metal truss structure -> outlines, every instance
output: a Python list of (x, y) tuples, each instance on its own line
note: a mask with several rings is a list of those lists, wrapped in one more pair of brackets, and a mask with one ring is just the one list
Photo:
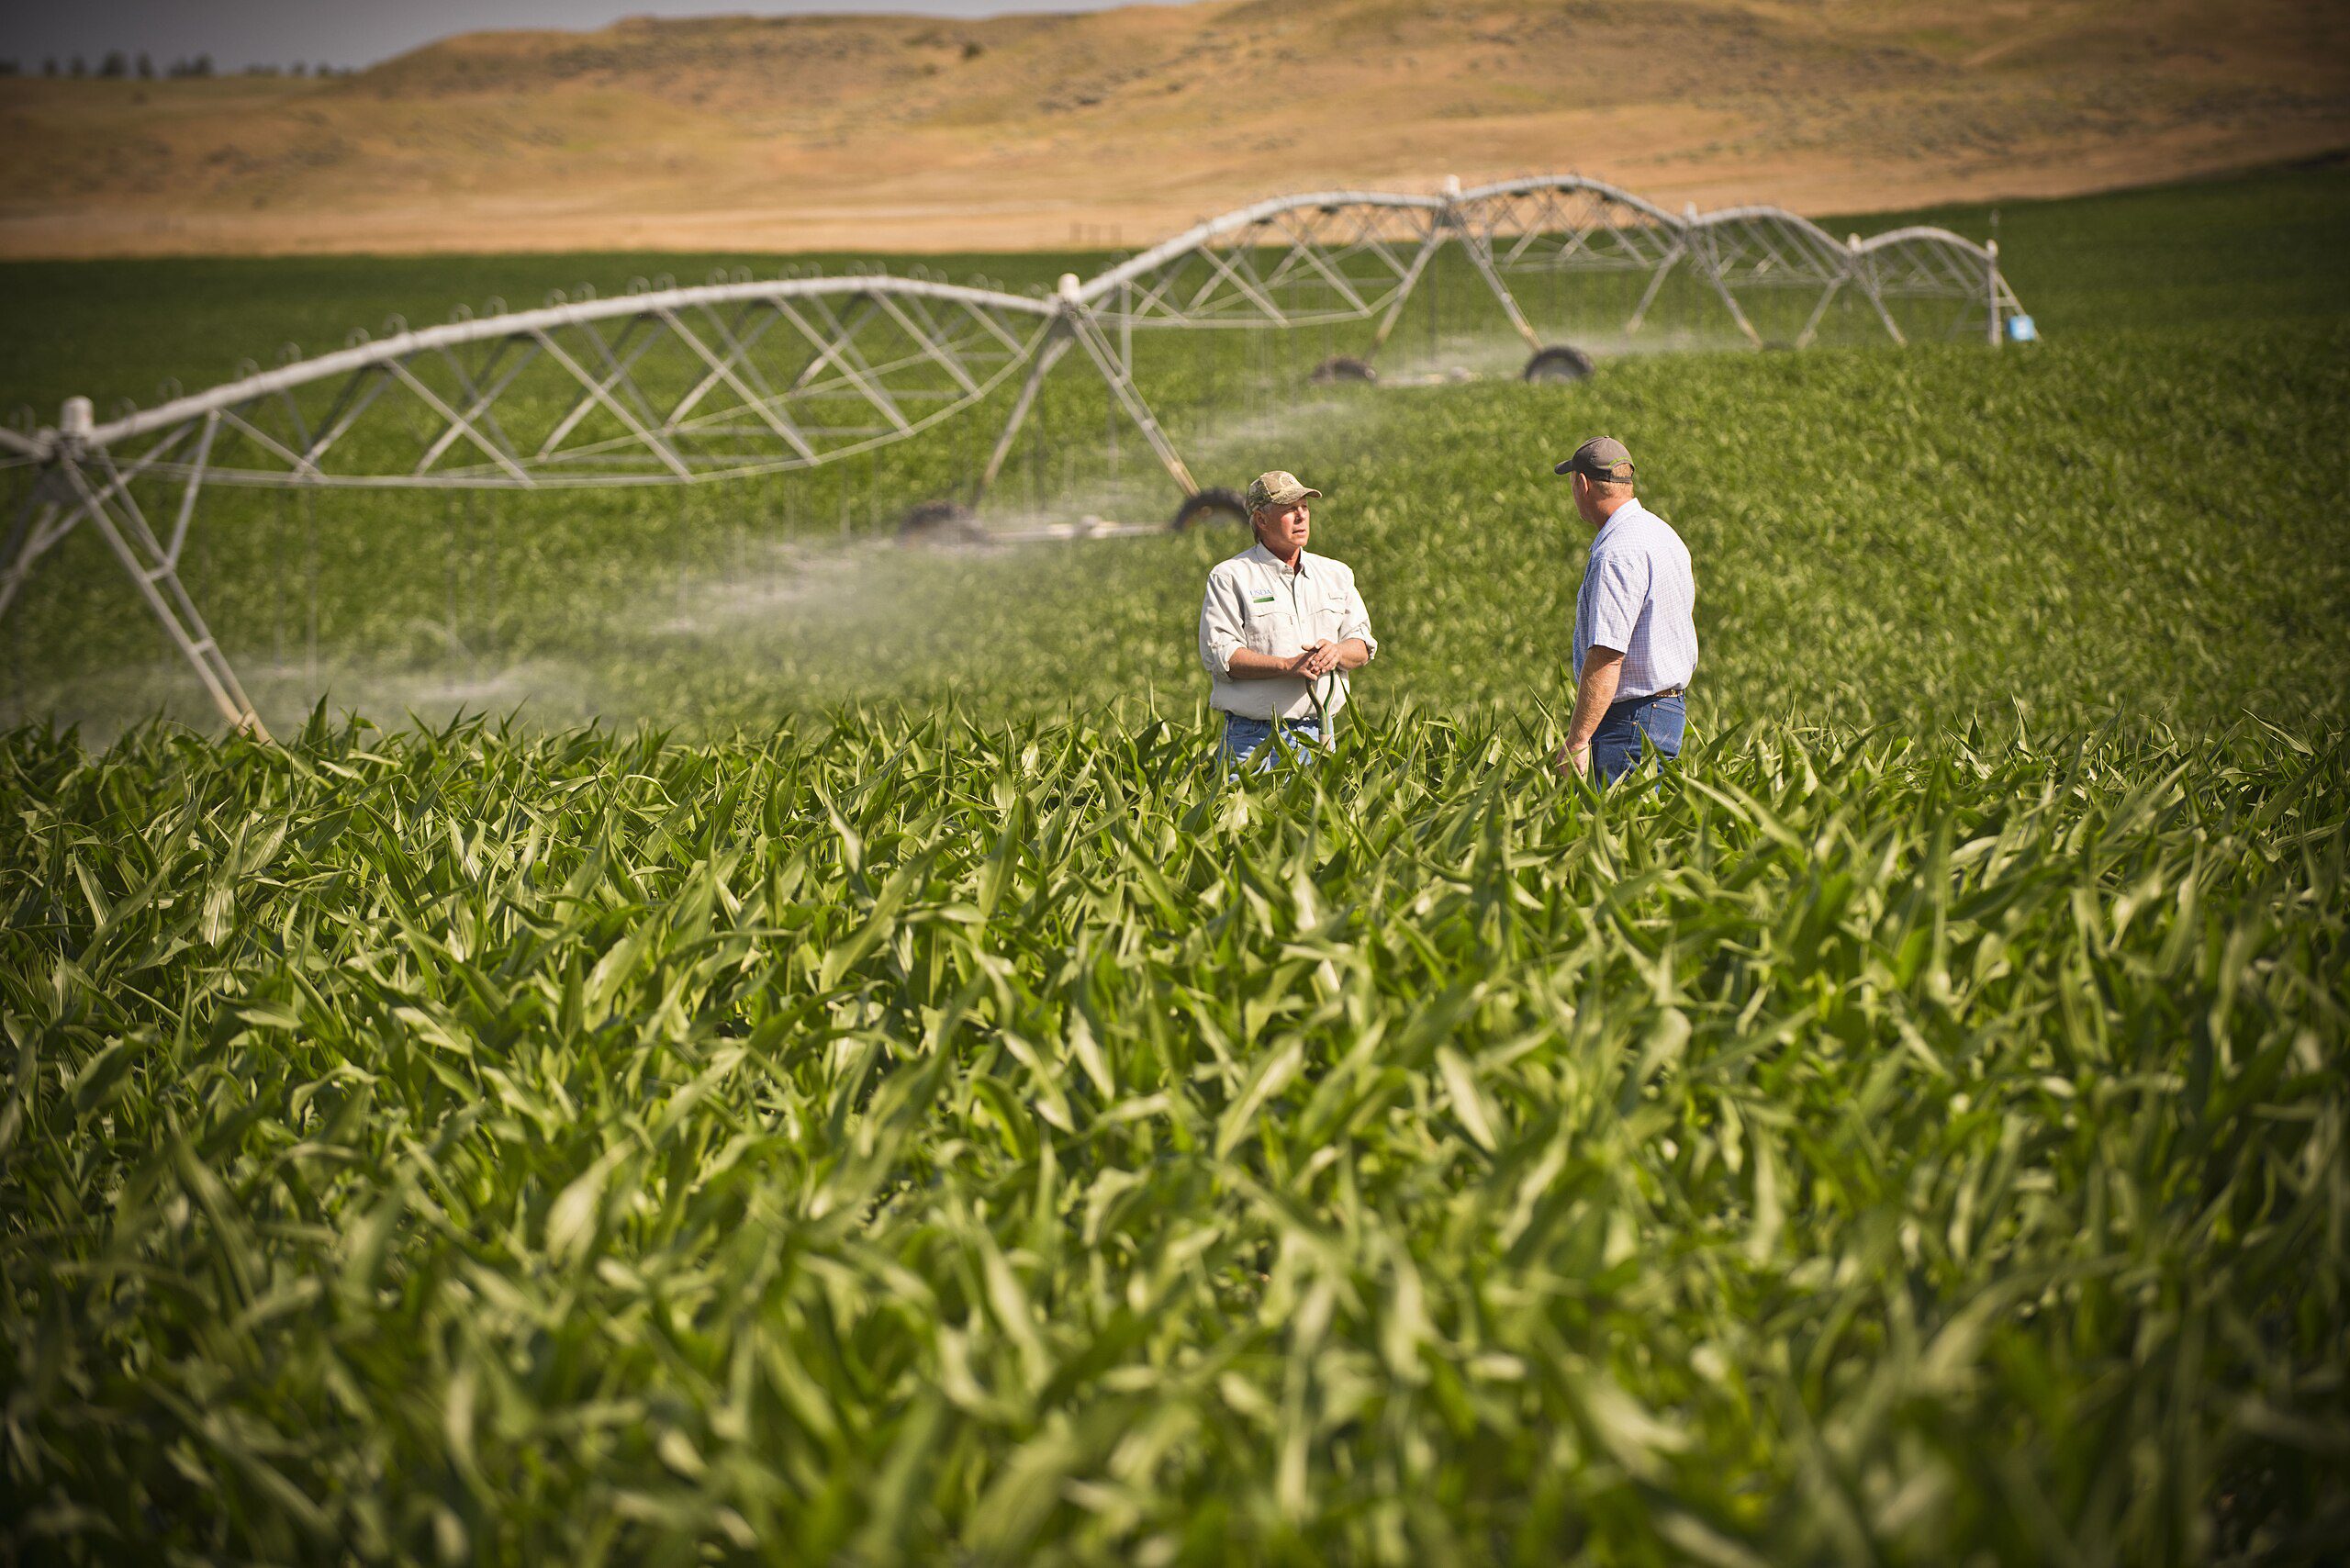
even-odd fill
[(56, 427), (0, 431), (0, 465), (38, 469), (0, 554), (0, 616), (40, 558), (83, 523), (97, 532), (232, 727), (265, 733), (235, 673), (179, 577), (179, 563), (206, 487), (518, 489), (690, 484), (816, 466), (919, 435), (1020, 378), (1006, 420), (971, 493), (975, 503), (997, 479), (1047, 375), (1075, 348), (1187, 498), (1200, 488), (1136, 384), (1134, 334), (1168, 330), (1270, 330), (1371, 321), (1370, 355), (1381, 351), (1440, 252), (1458, 244), (1516, 334), (1539, 354), (1545, 346), (1514, 290), (1537, 278), (1613, 274), (1647, 280), (1622, 329), (1638, 333), (1671, 279), (1689, 277), (1757, 347), (1765, 342), (1740, 297), (1789, 289), (1814, 301), (1789, 347), (1807, 344), (1838, 298), (1857, 296), (1895, 342), (1907, 341), (1894, 305), (1937, 301), (1995, 345), (2020, 307), (2000, 274), (1997, 250), (1930, 227), (1840, 241), (1800, 216), (1769, 206), (1674, 214), (1602, 181), (1554, 174), (1426, 196), (1342, 190), (1272, 198), (1213, 219), (1084, 281), (1067, 275), (1051, 296), (880, 271), (639, 289), (609, 298), (551, 297), (545, 308), (394, 330), (99, 423), (87, 398), (68, 399)]

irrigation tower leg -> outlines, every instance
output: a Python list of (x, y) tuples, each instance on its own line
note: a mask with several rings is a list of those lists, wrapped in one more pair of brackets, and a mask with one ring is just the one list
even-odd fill
[(1987, 332), (1989, 345), (1997, 349), (2002, 342), (2000, 325), (2000, 281), (1998, 241), (1996, 238), (1988, 241), (1986, 248), (1986, 281)]
[(1444, 242), (1446, 231), (1440, 228), (1433, 228), (1401, 279), (1387, 310), (1382, 319), (1365, 357), (1366, 362), (1376, 357), (1390, 337), (1433, 254)]
[(1098, 323), (1080, 309), (1069, 314), (1070, 330), (1092, 357), (1112, 391), (1186, 497), (1197, 493), (1198, 485), (1102, 333)]
[(1794, 342), (1793, 346), (1798, 350), (1809, 345), (1821, 319), (1847, 280), (1845, 276), (1840, 275), (1826, 288)]
[(1668, 276), (1687, 253), (1685, 243), (1677, 241), (1653, 270), (1648, 284), (1625, 327), (1626, 337), (1637, 334)]
[[(189, 662), (230, 728), (266, 743), (271, 737), (179, 578), (174, 559), (162, 549), (133, 505), (126, 505), (126, 518), (119, 522), (76, 464), (66, 462), (61, 468), (80, 502), (76, 517), (86, 516), (99, 532), (169, 636)], [(143, 548), (154, 556), (152, 563), (140, 554)], [(111, 487), (127, 500), (127, 490)]]
[(1539, 353), (1544, 345), (1508, 288), (1491, 255), (1489, 241), (1484, 236), (1464, 236), (1462, 242), (1476, 267), (1504, 309), (1516, 331), (1533, 351)]
[(1872, 277), (1864, 272), (1859, 274), (1860, 286), (1870, 300), (1875, 313), (1897, 346), (1906, 346), (1906, 336), (1886, 305)]
[(5, 552), (5, 575), (0, 575), (0, 618), (4, 615), (39, 554), (64, 532), (55, 526), (61, 508), (49, 498), (53, 471), (44, 468), (36, 476), (12, 524)]
[(1723, 280), (1711, 257), (1707, 256), (1701, 263), (1707, 278), (1740, 329), (1754, 346), (1762, 348), (1762, 340)]
[(1002, 432), (972, 492), (971, 504), (978, 507), (993, 486), (1035, 402), (1046, 375), (1072, 343), (1067, 330), (1057, 326), (1039, 348)]

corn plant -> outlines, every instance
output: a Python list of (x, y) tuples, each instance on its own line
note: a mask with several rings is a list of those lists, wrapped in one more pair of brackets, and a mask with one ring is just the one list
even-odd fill
[(0, 1327), (10, 1350), (5, 1482), (17, 1551), (78, 1557), (858, 1561), (2187, 1562), (2340, 1531), (2344, 1293), (2344, 740), (2246, 727), (2219, 739), (1923, 740), (1830, 731), (1727, 735), (1674, 778), (1602, 798), (1555, 785), (1527, 733), (1424, 718), (1359, 731), (1329, 764), (1248, 787), (1220, 784), (1192, 717), (1130, 709), (1094, 723), (854, 714), (757, 740), (316, 726), (283, 753), (146, 730), (104, 756), (22, 732), (6, 745), (4, 1009), (15, 1069), (0, 1122)]
[[(112, 564), (60, 558), (1, 631), (0, 1053), (0, 1560), (23, 1562), (2254, 1563), (2329, 1561), (2350, 1532), (2344, 951), (2350, 622), (2341, 174), (2313, 172), (2009, 210), (2016, 281), (2049, 329), (2042, 346), (1618, 359), (1584, 386), (1315, 391), (1278, 409), (1225, 344), (1169, 370), (1214, 483), (1292, 466), (1327, 490), (1316, 543), (1356, 566), (1382, 642), (1328, 759), (1258, 780), (1222, 780), (1191, 640), (1202, 575), (1233, 535), (930, 556), (860, 547), (882, 498), (950, 481), (956, 454), (912, 450), (790, 495), (305, 511), (273, 495), (201, 536), (190, 569), (286, 745), (266, 749), (151, 722), (184, 696), (120, 607)], [(1600, 796), (1551, 777), (1582, 532), (1547, 465), (1595, 430), (1620, 435), (1699, 560), (1701, 660), (1684, 766)], [(290, 309), (323, 330), (547, 275), (538, 257), (0, 267), (0, 350), (46, 398), (89, 359), (196, 381)], [(1069, 502), (1102, 477), (1026, 458), (1036, 495)], [(1052, 394), (1046, 430), (1098, 430), (1104, 409)], [(971, 259), (1048, 280), (1060, 258)]]

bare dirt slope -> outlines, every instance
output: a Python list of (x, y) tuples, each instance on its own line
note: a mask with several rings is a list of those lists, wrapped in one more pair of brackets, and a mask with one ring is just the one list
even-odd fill
[(2059, 194), (2326, 151), (2350, 144), (2350, 6), (2329, 0), (1202, 0), (1202, 4), (971, 22), (884, 17), (631, 21), (594, 33), (481, 33), (449, 39), (350, 78), (159, 83), (0, 80), (0, 254), (665, 248), (958, 250), (1091, 241), (1133, 245), (1267, 192), (1345, 185), (1411, 188), (1535, 171), (1578, 168), (1666, 200), (1774, 199), (1805, 210), (1847, 210), (1950, 198)]

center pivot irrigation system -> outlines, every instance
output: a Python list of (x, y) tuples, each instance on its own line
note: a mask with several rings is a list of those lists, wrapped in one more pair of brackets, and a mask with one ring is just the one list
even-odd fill
[[(1269, 199), (1203, 223), (1092, 278), (1028, 294), (877, 271), (654, 288), (477, 316), (462, 308), (446, 325), (351, 338), (349, 345), (99, 423), (87, 398), (68, 398), (55, 427), (0, 430), (0, 466), (37, 468), (0, 558), (0, 617), (39, 560), (82, 523), (95, 528), (232, 727), (266, 734), (243, 688), (178, 574), (200, 494), (208, 487), (498, 490), (693, 484), (819, 466), (921, 434), (1021, 376), (1007, 419), (967, 498), (975, 507), (997, 480), (1048, 374), (1077, 348), (1181, 492), (1176, 524), (1237, 506), (1237, 496), (1200, 487), (1136, 385), (1135, 335), (1168, 329), (1255, 330), (1376, 323), (1361, 358), (1332, 358), (1317, 375), (1364, 380), (1439, 252), (1457, 243), (1528, 350), (1528, 379), (1580, 377), (1591, 363), (1578, 348), (1542, 342), (1511, 286), (1571, 274), (1646, 279), (1620, 330), (1638, 334), (1671, 279), (1714, 301), (1745, 340), (1767, 347), (1750, 308), (1763, 289), (1810, 306), (1782, 346), (1805, 347), (1840, 298), (1902, 343), (1919, 330), (1998, 342), (2030, 330), (1990, 246), (1927, 227), (1840, 241), (1808, 220), (1774, 206), (1674, 213), (1596, 180), (1560, 174), (1420, 196), (1340, 190)], [(968, 520), (964, 503), (931, 502), (915, 519)]]

